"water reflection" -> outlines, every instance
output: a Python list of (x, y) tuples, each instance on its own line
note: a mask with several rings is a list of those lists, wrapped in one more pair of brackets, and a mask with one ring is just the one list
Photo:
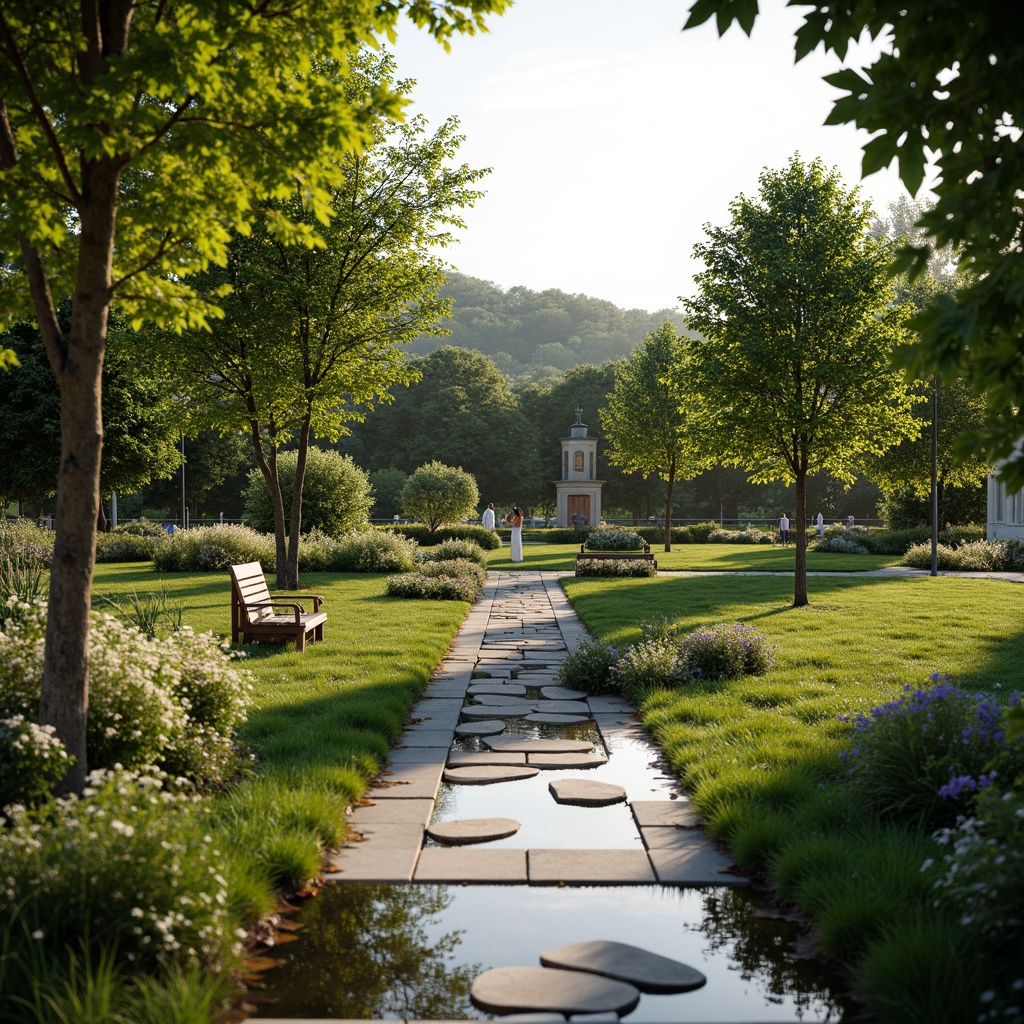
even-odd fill
[(468, 995), (474, 977), (485, 968), (460, 954), (461, 931), (438, 926), (453, 900), (448, 888), (440, 886), (349, 885), (332, 887), (306, 903), (300, 918), (305, 927), (299, 940), (274, 953), (287, 955), (287, 964), (267, 974), (267, 994), (280, 1002), (265, 1007), (256, 1016), (369, 1018), (384, 1019), (455, 1019), (476, 1016)]

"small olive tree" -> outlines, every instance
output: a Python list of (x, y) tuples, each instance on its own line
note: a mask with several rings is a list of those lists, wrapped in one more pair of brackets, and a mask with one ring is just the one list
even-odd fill
[[(302, 499), (302, 532), (319, 529), (333, 537), (366, 524), (373, 504), (373, 495), (368, 474), (354, 463), (351, 457), (313, 446), (307, 450)], [(251, 471), (245, 495), (244, 517), (247, 524), (262, 532), (274, 533), (274, 514), (270, 492), (263, 474), (257, 467)], [(298, 456), (295, 450), (278, 455), (278, 471), (283, 495), (290, 504)], [(286, 522), (290, 510), (285, 504)]]
[(475, 478), (461, 468), (450, 467), (437, 460), (420, 467), (411, 475), (402, 492), (402, 510), (408, 516), (422, 519), (432, 532), (445, 523), (454, 523), (469, 516), (474, 516), (479, 502), (479, 492)]

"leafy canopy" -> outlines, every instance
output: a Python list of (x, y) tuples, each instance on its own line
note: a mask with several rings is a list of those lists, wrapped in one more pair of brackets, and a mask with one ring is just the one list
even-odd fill
[(476, 482), (472, 475), (459, 468), (448, 466), (436, 460), (418, 468), (409, 478), (402, 493), (402, 508), (406, 515), (422, 519), (432, 531), (445, 524), (459, 522), (462, 518), (475, 517), (479, 494)]
[[(898, 160), (900, 177), (913, 195), (921, 188), (928, 158), (936, 164), (935, 205), (918, 219), (933, 247), (955, 246), (967, 273), (953, 295), (940, 294), (913, 320), (921, 341), (904, 352), (905, 364), (921, 378), (939, 372), (949, 380), (962, 375), (986, 401), (986, 422), (974, 436), (974, 448), (992, 460), (1009, 459), (1001, 472), (1012, 486), (1024, 486), (1024, 449), (1014, 448), (1024, 433), (1024, 250), (1022, 243), (1024, 156), (1020, 128), (1024, 121), (1024, 7), (999, 0), (978, 0), (966, 6), (958, 0), (907, 3), (903, 0), (861, 0), (843, 5), (810, 0), (794, 45), (798, 60), (821, 44), (844, 60), (850, 43), (866, 33), (883, 44), (883, 51), (869, 68), (847, 68), (825, 78), (844, 94), (836, 99), (827, 124), (852, 123), (873, 135), (864, 147), (863, 174), (869, 174)], [(720, 34), (735, 20), (749, 34), (758, 11), (758, 0), (695, 0), (686, 27), (697, 25), (716, 15)], [(919, 273), (926, 269), (932, 250), (927, 244), (909, 244), (900, 253), (894, 268)]]

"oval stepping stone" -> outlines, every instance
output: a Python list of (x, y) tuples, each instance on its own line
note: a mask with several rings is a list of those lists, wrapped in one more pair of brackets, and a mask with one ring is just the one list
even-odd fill
[(475, 752), (452, 751), (448, 757), (448, 767), (455, 767), (476, 766), (488, 764), (498, 765), (526, 766), (526, 755), (522, 753), (489, 751)]
[(704, 986), (706, 977), (698, 971), (678, 961), (658, 955), (637, 947), (617, 942), (597, 940), (570, 944), (541, 954), (540, 959), (545, 966), (564, 970), (585, 972), (630, 983), (642, 992), (665, 994), (689, 991)]
[(467, 691), (470, 696), (476, 696), (480, 694), (491, 694), (509, 696), (525, 697), (526, 693), (526, 687), (521, 684), (504, 684), (500, 682), (493, 683), (483, 683), (473, 684), (469, 686)]
[(557, 1012), (567, 1017), (576, 1014), (615, 1012), (621, 1016), (634, 1009), (639, 1000), (639, 990), (632, 985), (593, 974), (539, 967), (501, 967), (485, 971), (474, 980), (470, 993), (472, 1003), (481, 1011), (502, 1015), (514, 1013)]
[(533, 705), (525, 703), (519, 706), (503, 705), (481, 705), (464, 707), (461, 712), (463, 717), (469, 719), (482, 719), (487, 720), (523, 717), (531, 713)]
[(472, 695), (473, 699), (480, 705), (501, 706), (516, 706), (520, 705), (532, 707), (539, 702), (528, 700), (523, 697), (510, 694), (499, 694), (481, 693)]
[(608, 760), (606, 756), (594, 753), (555, 753), (551, 754), (543, 753), (528, 753), (527, 758), (527, 765), (541, 769), (591, 769), (607, 764)]
[(543, 710), (544, 713), (557, 714), (570, 714), (581, 715), (589, 717), (591, 713), (589, 705), (581, 701), (566, 701), (546, 700), (542, 699), (533, 703), (538, 711)]
[(454, 783), (480, 785), (521, 780), (536, 776), (539, 772), (539, 768), (527, 766), (520, 767), (492, 765), (446, 768), (443, 774), (444, 781)]
[(626, 790), (619, 786), (588, 779), (561, 779), (549, 782), (549, 790), (557, 803), (578, 806), (588, 806), (595, 807), (612, 805), (626, 800)]
[(498, 840), (515, 834), (520, 828), (520, 822), (507, 818), (477, 818), (435, 823), (426, 827), (426, 833), (430, 838), (447, 845), (465, 845)]
[(551, 739), (541, 739), (517, 736), (493, 736), (482, 739), (483, 744), (490, 749), (511, 752), (538, 753), (581, 753), (593, 751), (594, 746), (593, 741), (581, 740)]
[(525, 721), (538, 724), (561, 725), (580, 724), (590, 720), (588, 716), (577, 715), (553, 714), (542, 712), (535, 712), (524, 716)]
[(456, 735), (465, 736), (484, 736), (497, 734), (504, 731), (506, 724), (502, 719), (491, 719), (480, 721), (463, 723), (456, 726), (454, 731)]
[(543, 698), (553, 700), (580, 700), (584, 699), (588, 696), (585, 692), (561, 686), (543, 686), (540, 691)]

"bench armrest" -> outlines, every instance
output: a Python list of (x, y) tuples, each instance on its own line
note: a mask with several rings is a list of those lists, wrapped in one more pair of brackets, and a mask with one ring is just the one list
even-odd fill
[(296, 624), (300, 624), (301, 616), (305, 611), (300, 604), (290, 602), (275, 601), (271, 603), (245, 604), (246, 612), (257, 609), (272, 609), (283, 607), (291, 609), (294, 614)]
[(320, 596), (308, 594), (270, 594), (272, 600), (279, 598), (296, 598), (300, 600), (312, 600), (314, 604), (314, 613), (318, 611), (325, 600)]

